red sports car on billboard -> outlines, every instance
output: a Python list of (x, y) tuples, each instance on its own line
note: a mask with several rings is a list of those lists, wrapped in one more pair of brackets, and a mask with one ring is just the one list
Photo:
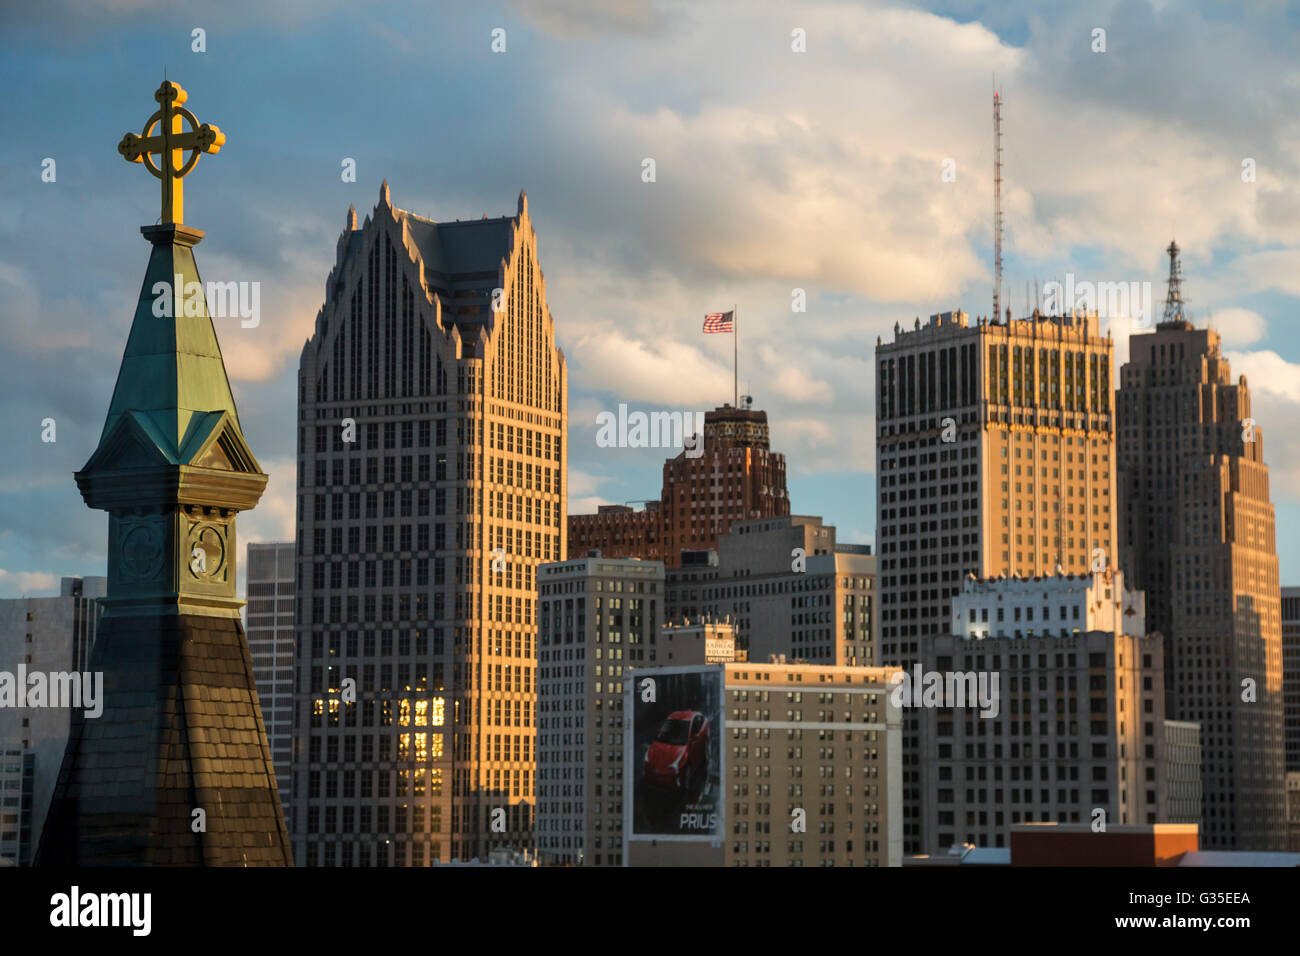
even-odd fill
[(643, 772), (645, 783), (659, 791), (683, 795), (693, 794), (707, 778), (710, 725), (708, 720), (700, 711), (682, 710), (669, 714), (646, 753)]

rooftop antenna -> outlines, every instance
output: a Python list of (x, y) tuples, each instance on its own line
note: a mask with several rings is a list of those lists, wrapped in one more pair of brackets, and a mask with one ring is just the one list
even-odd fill
[(994, 148), (994, 240), (995, 270), (993, 300), (993, 316), (996, 321), (1001, 319), (1002, 245), (1003, 225), (1001, 205), (1002, 166), (1001, 157), (1000, 109), (1001, 105), (1000, 94), (996, 88), (996, 78), (994, 78), (993, 107)]
[(1179, 257), (1180, 249), (1172, 239), (1166, 251), (1170, 259), (1170, 271), (1168, 281), (1168, 290), (1162, 322), (1166, 324), (1186, 321), (1184, 306), (1186, 302), (1181, 293), (1182, 272)]

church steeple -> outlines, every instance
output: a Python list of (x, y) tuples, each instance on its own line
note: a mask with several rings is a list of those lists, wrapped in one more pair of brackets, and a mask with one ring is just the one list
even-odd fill
[[(163, 107), (145, 124), (145, 139), (127, 134), (118, 150), (129, 161), (142, 162), (163, 182), (163, 224), (141, 227), (153, 248), (99, 445), (75, 479), (89, 507), (110, 511), (107, 614), (128, 613), (146, 607), (236, 618), (242, 605), (235, 596), (235, 515), (256, 505), (267, 481), (244, 437), (193, 251), (204, 232), (182, 224), (179, 181), (192, 170), (200, 152), (216, 152), (226, 137), (181, 107), (173, 118), (178, 134), (182, 115), (203, 134), (149, 136), (153, 127), (167, 128), (169, 106), (186, 102), (185, 90), (167, 81), (154, 96)], [(194, 152), (189, 161), (181, 162), (186, 147)], [(161, 157), (154, 165), (151, 150)]]
[[(163, 224), (141, 228), (153, 247), (99, 446), (74, 478), (88, 506), (109, 512), (108, 593), (89, 668), (104, 675), (101, 715), (94, 719), (76, 713), (36, 858), (38, 866), (148, 865), (291, 865), (290, 849), (236, 593), (236, 515), (256, 505), (268, 481), (245, 442), (192, 250), (204, 234), (183, 224), (180, 184), (201, 152), (215, 152), (225, 137), (180, 107), (187, 97), (178, 84), (165, 82), (154, 97), (163, 107), (145, 124), (144, 139), (128, 134), (118, 149), (131, 162), (142, 162), (163, 181)], [(196, 133), (181, 134), (181, 118), (196, 126)]]

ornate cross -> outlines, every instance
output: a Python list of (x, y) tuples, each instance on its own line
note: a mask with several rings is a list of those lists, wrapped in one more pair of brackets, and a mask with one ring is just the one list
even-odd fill
[[(202, 153), (218, 153), (226, 137), (215, 125), (199, 124), (194, 114), (183, 106), (187, 99), (187, 92), (176, 83), (165, 80), (153, 96), (161, 108), (150, 117), (139, 136), (128, 132), (119, 144), (118, 151), (128, 162), (143, 163), (153, 176), (162, 180), (161, 220), (165, 224), (181, 224), (183, 220), (183, 178), (191, 171)], [(192, 130), (184, 132), (183, 121), (188, 121)], [(187, 161), (182, 155), (187, 149), (192, 151)], [(155, 166), (152, 154), (158, 154), (159, 160)], [(151, 135), (156, 128), (159, 134)]]

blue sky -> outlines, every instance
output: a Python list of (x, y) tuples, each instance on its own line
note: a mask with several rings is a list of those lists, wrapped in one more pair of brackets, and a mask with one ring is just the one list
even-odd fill
[[(0, 472), (0, 597), (48, 591), (62, 574), (103, 574), (107, 517), (84, 508), (71, 477), (97, 443), (149, 251), (137, 228), (157, 215), (157, 183), (115, 153), (123, 132), (139, 131), (164, 70), (188, 90), (193, 111), (227, 133), (227, 145), (186, 180), (186, 221), (208, 232), (197, 252), (204, 279), (261, 282), (262, 324), (216, 323), (248, 440), (272, 479), (262, 505), (239, 520), (242, 542), (292, 536), (294, 379), (350, 202), (365, 216), (387, 177), (395, 205), (438, 220), (513, 213), (519, 189), (528, 191), (553, 316), (570, 368), (571, 510), (658, 496), (662, 451), (597, 448), (595, 414), (618, 407), (709, 408), (731, 397), (730, 338), (699, 334), (702, 313), (740, 303), (741, 385), (771, 417), (774, 446), (788, 455), (792, 507), (836, 523), (844, 540), (874, 539), (872, 349), (897, 323), (955, 308), (983, 314), (991, 307), (991, 87), (994, 73), (1004, 94), (1006, 300), (1022, 314), (1027, 280), (1147, 281), (1163, 300), (1166, 244), (1178, 236), (1193, 317), (1218, 327), (1235, 373), (1248, 375), (1271, 469), (1284, 583), (1300, 581), (1300, 439), (1292, 426), (1300, 410), (1300, 224), (1297, 15), (1279, 4), (1043, 3), (664, 3), (636, 0), (505, 3), (168, 3), (140, 0), (77, 4), (58, 0), (0, 14), (0, 213), (0, 394), (5, 461)], [(1129, 318), (1111, 321), (1120, 360), (1127, 356)], [(43, 418), (57, 420), (57, 442), (39, 441)], [(343, 159), (356, 159), (357, 183), (341, 182)], [(791, 312), (792, 289), (806, 290), (807, 312)], [(206, 30), (206, 53), (191, 51), (193, 28)], [(57, 161), (56, 182), (40, 181), (44, 158)], [(641, 182), (644, 158), (656, 159), (656, 182)], [(491, 52), (495, 28), (505, 29), (506, 53)], [(806, 31), (806, 53), (792, 51), (792, 30)], [(1242, 161), (1253, 161), (1255, 181), (1242, 182)]]

